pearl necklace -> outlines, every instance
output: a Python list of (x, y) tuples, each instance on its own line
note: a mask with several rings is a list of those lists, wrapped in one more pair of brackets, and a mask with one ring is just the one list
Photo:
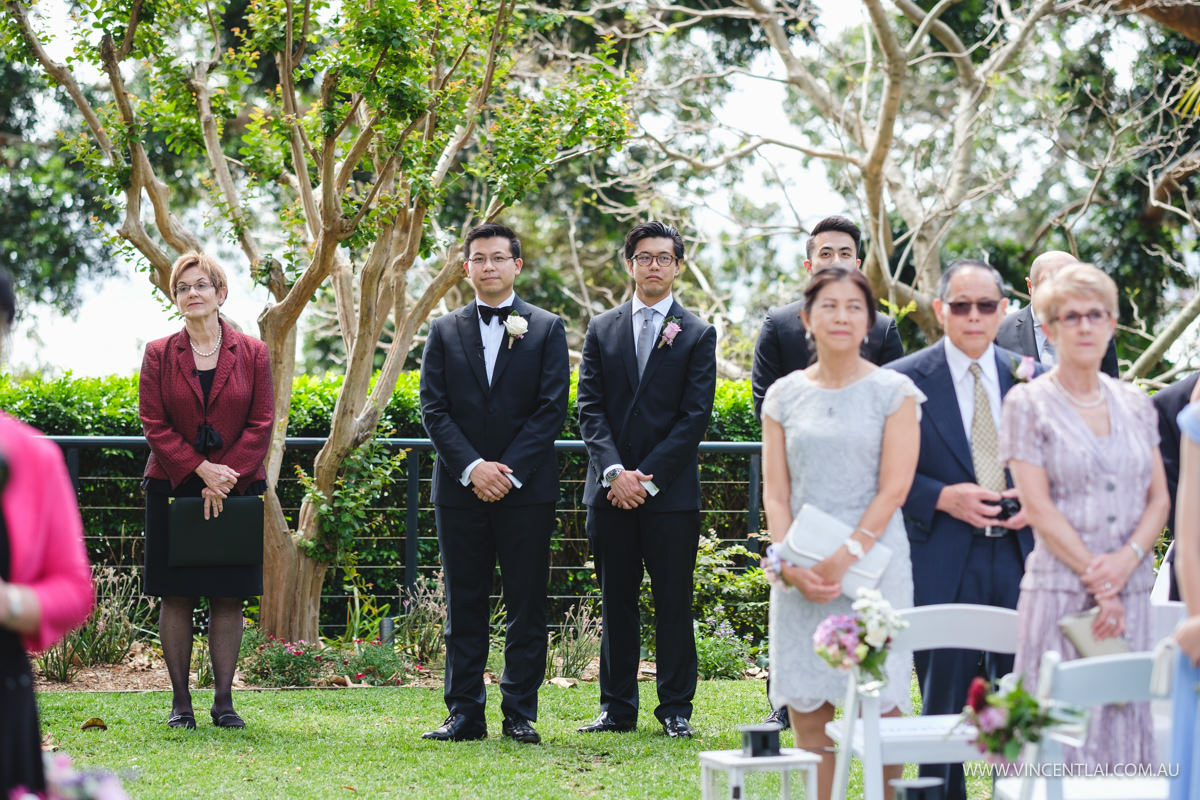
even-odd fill
[(207, 358), (216, 354), (221, 347), (223, 335), (223, 330), (219, 325), (218, 330), (218, 336), (215, 344), (210, 352), (201, 352), (189, 335), (189, 341), (191, 348), (198, 357), (203, 358)]
[(1098, 399), (1092, 401), (1082, 401), (1075, 396), (1063, 386), (1056, 375), (1052, 375), (1051, 379), (1055, 385), (1072, 403), (1081, 408), (1097, 408), (1105, 402), (1105, 394), (1101, 383)]

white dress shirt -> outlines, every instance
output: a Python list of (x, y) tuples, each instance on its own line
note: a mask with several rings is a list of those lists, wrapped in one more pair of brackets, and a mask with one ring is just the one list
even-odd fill
[[(505, 330), (503, 324), (499, 318), (492, 318), (488, 323), (484, 322), (482, 316), (477, 314), (477, 320), (484, 349), (485, 366), (487, 379), (490, 385), (501, 346), (504, 342)], [(470, 485), (470, 473), (479, 464), (484, 462), (484, 458), (478, 458), (466, 467), (460, 477), (460, 483), (464, 486)], [(500, 309), (511, 308), (515, 301), (515, 292), (511, 292), (508, 297), (495, 307)], [(511, 474), (505, 475), (515, 488), (521, 488), (522, 483)], [(477, 299), (477, 305), (487, 305)]]
[[(948, 337), (944, 339), (946, 358), (951, 375), (961, 416), (968, 443), (971, 443), (971, 430), (975, 407), (975, 379), (969, 370), (974, 361), (954, 345)], [(994, 345), (989, 344), (988, 348), (978, 360), (981, 370), (981, 379), (988, 397), (991, 412), (996, 430), (1000, 431), (1001, 421), (1001, 397)]]

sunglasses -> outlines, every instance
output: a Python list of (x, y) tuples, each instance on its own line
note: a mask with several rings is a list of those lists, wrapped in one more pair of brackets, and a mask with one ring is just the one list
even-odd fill
[(990, 315), (996, 312), (999, 306), (1001, 301), (997, 300), (985, 300), (981, 301), (957, 301), (949, 302), (945, 304), (953, 315), (958, 316), (967, 316), (971, 311), (972, 307), (976, 307), (981, 315)]

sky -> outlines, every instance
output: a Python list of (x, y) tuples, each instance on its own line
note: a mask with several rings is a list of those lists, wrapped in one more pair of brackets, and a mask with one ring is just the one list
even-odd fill
[[(145, 273), (127, 265), (114, 276), (82, 285), (82, 302), (76, 311), (65, 315), (53, 309), (35, 306), (23, 309), (5, 348), (4, 360), (8, 369), (18, 372), (35, 371), (50, 375), (96, 376), (133, 373), (139, 368), (146, 343), (177, 331), (182, 325), (152, 288)], [(745, 90), (731, 93), (731, 98), (721, 113), (728, 120), (755, 119), (757, 130), (768, 135), (786, 132), (790, 126), (783, 112), (783, 89), (773, 82), (745, 79)], [(239, 259), (232, 258), (222, 262), (229, 274), (230, 292), (222, 312), (249, 333), (257, 335), (257, 318), (270, 299), (266, 289), (253, 284)], [(802, 217), (812, 220), (842, 210), (840, 197), (827, 186), (819, 170), (803, 170), (797, 175), (806, 189), (800, 196)], [(862, 20), (862, 5), (835, 0), (820, 0), (822, 23), (831, 35)], [(754, 69), (771, 70), (779, 68), (773, 58), (763, 57)]]

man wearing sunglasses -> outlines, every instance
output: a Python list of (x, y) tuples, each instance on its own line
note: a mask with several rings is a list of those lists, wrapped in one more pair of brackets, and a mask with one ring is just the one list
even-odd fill
[[(1002, 397), (1016, 384), (1021, 355), (998, 347), (993, 342), (1005, 312), (1002, 276), (985, 262), (967, 259), (950, 264), (941, 277), (933, 307), (946, 335), (933, 345), (887, 365), (910, 377), (927, 398), (922, 408), (920, 452), (916, 476), (903, 510), (910, 542), (915, 604), (972, 603), (1016, 608), (1025, 559), (1034, 543), (1011, 481), (998, 459), (997, 442)], [(939, 650), (914, 653), (925, 715), (961, 712), (971, 680), (978, 675), (996, 678), (1012, 670), (1013, 656), (962, 650)], [(921, 765), (920, 775), (943, 778), (950, 800), (965, 798), (964, 769), (959, 765)]]
[[(1047, 341), (1040, 322), (1034, 314), (1032, 301), (1018, 312), (1006, 316), (1001, 323), (996, 338), (996, 345), (1023, 355), (1032, 356), (1048, 369), (1056, 363), (1053, 345)], [(1051, 277), (1062, 268), (1080, 261), (1073, 254), (1063, 251), (1046, 251), (1033, 260), (1027, 280), (1030, 298), (1038, 285)], [(1101, 365), (1101, 370), (1114, 378), (1119, 377), (1115, 338), (1109, 341), (1108, 348)]]

